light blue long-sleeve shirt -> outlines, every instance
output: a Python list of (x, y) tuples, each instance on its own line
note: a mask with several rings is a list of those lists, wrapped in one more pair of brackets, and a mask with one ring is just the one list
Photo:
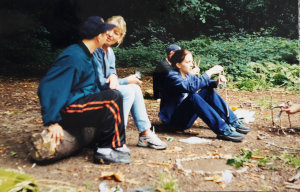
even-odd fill
[[(116, 74), (115, 61), (116, 59), (113, 51), (112, 48), (109, 47), (107, 51), (107, 57), (105, 54), (104, 50), (101, 48), (94, 51), (93, 55), (95, 63), (98, 65), (98, 78), (99, 80), (98, 85), (100, 89), (100, 90), (104, 90), (109, 89), (109, 84), (106, 83), (107, 78), (112, 74)], [(120, 85), (127, 85), (128, 83), (128, 79), (126, 78), (121, 78), (123, 79), (118, 79)]]

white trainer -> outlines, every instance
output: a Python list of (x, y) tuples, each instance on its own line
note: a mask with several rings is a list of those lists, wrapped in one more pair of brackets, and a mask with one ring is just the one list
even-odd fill
[(140, 135), (139, 140), (137, 145), (141, 147), (148, 147), (156, 149), (164, 149), (168, 147), (168, 146), (165, 142), (161, 141), (155, 133), (151, 132), (151, 133), (145, 136), (141, 136)]

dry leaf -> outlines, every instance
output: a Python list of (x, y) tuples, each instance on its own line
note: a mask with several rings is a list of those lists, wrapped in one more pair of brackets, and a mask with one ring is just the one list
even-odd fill
[(254, 159), (263, 159), (264, 157), (263, 156), (259, 156), (251, 155), (251, 158)]
[(213, 181), (214, 179), (214, 177), (205, 177), (204, 180), (207, 181)]
[(220, 175), (216, 175), (215, 177), (214, 175), (214, 180), (213, 181), (217, 183), (222, 183), (222, 176)]
[(103, 177), (110, 180), (111, 179), (115, 178), (116, 180), (121, 181), (121, 182), (125, 180), (125, 174), (124, 176), (122, 172), (114, 173), (116, 172), (108, 172), (104, 171), (102, 172), (101, 173), (101, 178), (103, 178)]
[(242, 184), (238, 184), (235, 186), (240, 187), (247, 185), (244, 183)]
[(220, 186), (223, 190), (225, 188), (227, 184), (225, 183), (220, 183)]
[(213, 181), (217, 183), (222, 183), (222, 176), (220, 175), (216, 175), (212, 177), (206, 177), (204, 178), (206, 182), (207, 181)]
[(182, 148), (180, 147), (175, 146), (174, 148), (173, 146), (173, 149), (178, 151), (182, 151)]
[(161, 165), (168, 166), (170, 168), (172, 168), (172, 164), (168, 163), (156, 162), (148, 161), (148, 163), (153, 164)]
[(44, 122), (41, 120), (36, 120), (36, 123), (41, 124)]
[(140, 181), (137, 181), (133, 179), (128, 179), (126, 180), (125, 181), (125, 182), (136, 185), (139, 185), (140, 183)]
[(101, 173), (101, 177), (104, 177), (111, 176), (115, 173), (114, 172), (110, 172), (102, 171)]
[(257, 165), (252, 163), (248, 163), (244, 162), (243, 165), (243, 166), (256, 167)]
[(291, 148), (294, 148), (294, 146), (292, 145), (288, 146)]
[(232, 106), (231, 109), (233, 111), (237, 110), (239, 108), (236, 106)]
[(137, 166), (138, 165), (144, 164), (144, 161), (142, 160), (134, 160), (134, 162)]
[(99, 169), (108, 169), (112, 167), (109, 165), (102, 165), (104, 166), (99, 166)]
[(272, 187), (270, 186), (262, 186), (266, 189), (272, 189)]
[(163, 153), (178, 153), (178, 151), (174, 149), (170, 149), (172, 150), (163, 150)]
[(162, 171), (169, 173), (171, 172), (167, 169), (169, 168), (164, 168), (164, 170)]
[(159, 166), (151, 165), (149, 164), (145, 166), (153, 168), (159, 168)]
[(124, 176), (122, 172), (117, 172), (119, 173), (114, 173), (115, 178), (119, 181), (121, 181), (121, 182), (125, 180), (125, 174)]

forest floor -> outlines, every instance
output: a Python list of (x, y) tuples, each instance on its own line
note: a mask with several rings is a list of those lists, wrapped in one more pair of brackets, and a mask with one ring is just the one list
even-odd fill
[[(171, 183), (168, 177), (172, 175), (172, 182), (180, 184), (180, 191), (254, 191), (261, 190), (282, 191), (289, 190), (284, 184), (289, 178), (297, 173), (296, 166), (300, 166), (300, 153), (300, 113), (290, 115), (291, 129), (286, 112), (281, 115), (281, 126), (286, 127), (284, 132), (272, 128), (271, 110), (264, 107), (270, 100), (270, 91), (258, 92), (242, 92), (228, 91), (227, 103), (231, 106), (236, 106), (240, 108), (241, 103), (259, 103), (260, 107), (245, 106), (241, 109), (255, 111), (255, 123), (245, 124), (252, 129), (241, 143), (217, 140), (215, 135), (202, 120), (197, 119), (190, 131), (182, 133), (175, 133), (156, 132), (159, 138), (168, 143), (168, 150), (159, 150), (137, 147), (139, 133), (131, 116), (126, 131), (126, 144), (131, 150), (132, 163), (117, 165), (97, 165), (92, 163), (93, 150), (89, 149), (84, 149), (76, 155), (49, 165), (39, 166), (30, 160), (28, 145), (29, 137), (34, 133), (38, 133), (45, 129), (42, 124), (39, 100), (36, 92), (42, 78), (21, 78), (0, 76), (0, 168), (6, 168), (20, 170), (34, 177), (37, 181), (41, 180), (45, 181), (49, 180), (74, 184), (84, 191), (99, 191), (98, 187), (101, 182), (105, 181), (109, 187), (119, 186), (125, 191), (133, 191), (141, 187), (150, 187), (159, 188), (163, 181)], [(151, 99), (152, 91), (152, 78), (147, 72), (143, 72), (141, 88), (146, 97), (145, 102), (150, 120), (157, 130), (163, 125), (157, 115), (159, 111), (159, 101)], [(211, 155), (215, 157), (229, 155), (234, 156), (241, 153), (241, 149), (252, 152), (252, 157), (239, 170), (232, 165), (226, 165), (226, 160), (222, 158), (212, 159), (199, 159), (187, 161), (181, 161), (182, 169), (195, 171), (189, 174), (176, 166), (176, 159), (191, 158)], [(219, 175), (212, 172), (221, 172), (225, 170), (230, 170), (234, 173), (232, 181), (228, 184), (211, 181), (207, 181), (205, 177)], [(273, 102), (278, 105), (289, 100), (300, 104), (300, 96), (283, 92), (273, 92)], [(112, 172), (123, 172), (126, 181), (121, 182), (111, 179), (100, 178), (103, 171)], [(198, 144), (188, 144), (177, 141), (194, 136), (212, 140), (212, 143)], [(133, 73), (134, 69), (118, 69), (118, 76), (123, 77)], [(282, 155), (283, 147), (287, 147), (286, 152), (295, 152), (288, 155)], [(218, 92), (225, 99), (225, 90)], [(174, 141), (167, 141), (166, 137), (172, 137)], [(280, 110), (276, 109), (274, 113), (274, 118)], [(265, 138), (258, 140), (258, 134)], [(264, 160), (257, 159), (265, 156)], [(267, 145), (271, 143), (277, 146)], [(199, 174), (202, 170), (205, 174)]]

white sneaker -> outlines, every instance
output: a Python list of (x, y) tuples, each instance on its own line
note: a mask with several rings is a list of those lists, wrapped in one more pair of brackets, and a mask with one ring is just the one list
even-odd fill
[(165, 142), (161, 141), (155, 133), (151, 132), (151, 133), (145, 136), (141, 136), (140, 135), (139, 140), (137, 145), (141, 147), (148, 147), (156, 149), (164, 149), (168, 147), (168, 146)]
[(114, 148), (114, 150), (129, 154), (130, 156), (131, 152), (130, 149), (125, 145), (127, 144), (123, 144), (123, 146), (122, 147)]

